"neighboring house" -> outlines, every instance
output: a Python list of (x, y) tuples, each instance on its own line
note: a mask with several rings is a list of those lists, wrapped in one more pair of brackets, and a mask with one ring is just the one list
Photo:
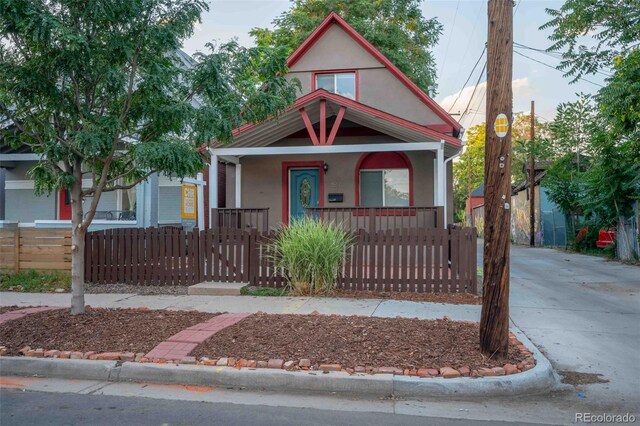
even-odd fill
[[(34, 192), (34, 182), (27, 173), (37, 164), (40, 156), (34, 153), (26, 145), (16, 149), (8, 145), (0, 138), (0, 221), (15, 226), (15, 222), (19, 222), (20, 226), (70, 226), (71, 210), (69, 194), (63, 189), (51, 195), (36, 196)], [(108, 227), (170, 225), (181, 224), (181, 189), (182, 183), (180, 179), (154, 175), (132, 189), (102, 193), (91, 229)], [(218, 183), (221, 196), (218, 205), (224, 207), (226, 165), (221, 162), (218, 166)], [(173, 57), (184, 67), (193, 66), (193, 59), (179, 49), (173, 53)], [(207, 211), (208, 194), (202, 190), (199, 202), (201, 212)], [(9, 128), (14, 125), (9, 119), (0, 120), (0, 128)], [(208, 179), (208, 168), (202, 171), (205, 177), (201, 183)], [(84, 202), (87, 207), (92, 200), (89, 196)], [(207, 215), (201, 214), (206, 225)], [(89, 175), (86, 183), (91, 184)]]
[[(451, 158), (461, 150), (459, 124), (372, 45), (335, 13), (331, 13), (288, 59), (289, 78), (297, 78), (302, 84), (302, 93), (293, 106), (275, 119), (256, 125), (246, 125), (236, 130), (234, 141), (231, 145), (212, 145), (211, 152), (213, 160), (224, 161), (230, 165), (226, 183), (226, 207), (247, 208), (268, 208), (270, 227), (304, 215), (306, 207), (426, 207), (445, 206), (448, 223), (452, 221), (453, 211)], [(217, 199), (216, 175), (209, 176), (210, 200)]]
[(475, 222), (474, 211), (478, 206), (484, 205), (484, 183), (482, 183), (472, 191), (470, 195), (466, 200), (466, 207), (465, 209), (466, 215), (469, 220), (471, 226), (475, 226)]
[[(219, 166), (203, 171), (198, 200), (200, 226), (208, 226), (210, 208), (269, 208), (269, 226), (273, 227), (305, 214), (306, 207), (442, 207), (445, 212), (439, 223), (453, 222), (452, 165), (450, 160), (461, 150), (461, 125), (365, 39), (335, 13), (331, 13), (288, 59), (289, 77), (301, 81), (302, 92), (294, 105), (275, 119), (256, 125), (246, 125), (234, 131), (234, 143), (223, 146), (213, 144), (211, 148), (212, 162)], [(70, 225), (70, 208), (65, 190), (48, 197), (36, 197), (33, 193), (33, 183), (26, 174), (39, 158), (27, 150), (13, 151), (0, 141), (0, 213), (0, 220), (28, 222), (46, 220), (48, 226), (57, 221), (61, 226)], [(101, 198), (94, 227), (115, 226), (145, 226), (180, 223), (181, 182), (177, 179), (153, 176), (132, 190), (105, 193)], [(186, 67), (191, 61), (182, 56)]]

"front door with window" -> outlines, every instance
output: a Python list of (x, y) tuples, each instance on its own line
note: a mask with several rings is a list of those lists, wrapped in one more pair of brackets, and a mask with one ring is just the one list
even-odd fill
[(319, 169), (292, 169), (290, 172), (290, 186), (289, 190), (290, 198), (290, 218), (299, 218), (305, 216), (305, 208), (310, 207), (318, 207), (319, 203), (320, 175)]

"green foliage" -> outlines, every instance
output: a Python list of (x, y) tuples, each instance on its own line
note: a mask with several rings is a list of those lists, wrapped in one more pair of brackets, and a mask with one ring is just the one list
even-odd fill
[(12, 273), (0, 272), (0, 288), (4, 290), (27, 292), (53, 292), (57, 289), (61, 289), (68, 293), (71, 285), (71, 281), (69, 273), (60, 271), (50, 272), (41, 272), (31, 270), (17, 273)]
[(259, 46), (283, 47), (291, 54), (331, 12), (335, 11), (388, 58), (414, 82), (427, 93), (434, 94), (436, 85), (436, 70), (434, 58), (430, 51), (437, 43), (443, 28), (436, 18), (427, 19), (423, 17), (420, 8), (421, 0), (293, 0), (291, 8), (272, 21), (276, 29), (254, 28), (251, 32)]
[(486, 136), (484, 123), (471, 127), (467, 132), (467, 139), (463, 154), (459, 157), (458, 161), (454, 161), (453, 168), (454, 196), (454, 213), (456, 222), (463, 222), (465, 217), (465, 202), (469, 195), (469, 186), (471, 191), (484, 182), (484, 168), (485, 142)]
[(541, 29), (552, 28), (553, 32), (549, 38), (554, 43), (547, 50), (552, 51), (561, 51), (563, 59), (558, 68), (564, 71), (566, 76), (571, 76), (574, 82), (583, 75), (595, 73), (610, 67), (616, 57), (622, 53), (638, 46), (640, 30), (640, 6), (637, 0), (566, 0), (560, 9), (546, 9), (547, 13), (551, 16), (551, 20), (543, 25)]
[(293, 294), (302, 295), (327, 294), (334, 289), (341, 272), (345, 257), (346, 250), (352, 242), (351, 237), (336, 225), (315, 219), (304, 218), (292, 220), (290, 224), (282, 227), (273, 241), (269, 246), (275, 265), (284, 269), (288, 287)]
[(287, 288), (258, 287), (252, 286), (242, 286), (240, 290), (241, 295), (253, 296), (270, 297), (276, 297), (283, 296), (287, 294)]
[[(265, 47), (243, 48), (232, 42), (219, 46), (207, 45), (209, 50), (192, 59), (179, 50), (183, 41), (190, 36), (203, 11), (209, 10), (206, 2), (197, 0), (92, 0), (88, 1), (0, 0), (0, 114), (11, 119), (18, 131), (7, 129), (1, 136), (12, 145), (27, 145), (44, 157), (31, 172), (37, 193), (47, 193), (63, 188), (72, 189), (72, 207), (82, 209), (81, 197), (93, 197), (89, 212), (93, 212), (103, 192), (130, 188), (154, 172), (181, 177), (192, 176), (204, 168), (205, 156), (198, 148), (214, 139), (223, 143), (231, 142), (233, 129), (247, 122), (257, 122), (273, 117), (295, 100), (298, 84), (286, 81), (285, 51)], [(78, 188), (83, 178), (93, 182), (90, 187)], [(89, 214), (84, 225), (88, 226), (93, 216)]]
[(549, 160), (552, 157), (551, 152), (549, 139), (550, 135), (549, 124), (540, 122), (537, 117), (534, 120), (535, 140), (533, 144), (531, 142), (531, 133), (530, 114), (518, 113), (515, 117), (512, 126), (512, 147), (511, 166), (512, 184), (518, 184), (527, 179), (528, 173), (524, 170), (529, 168), (530, 156), (533, 154), (537, 162)]
[(576, 103), (560, 105), (555, 122), (553, 126), (555, 149), (566, 153), (551, 168), (547, 182), (550, 199), (555, 202), (568, 214), (584, 214), (595, 227), (615, 226), (620, 217), (631, 217), (633, 203), (640, 198), (640, 142), (639, 135), (640, 121), (638, 111), (637, 79), (640, 74), (640, 62), (637, 50), (616, 60), (616, 70), (613, 76), (607, 80), (608, 86), (601, 89), (596, 97), (582, 96)]

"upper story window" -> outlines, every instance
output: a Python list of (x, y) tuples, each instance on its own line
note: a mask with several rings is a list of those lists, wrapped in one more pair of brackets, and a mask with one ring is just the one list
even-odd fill
[(342, 72), (340, 73), (329, 73), (315, 74), (315, 89), (323, 89), (351, 99), (356, 99), (356, 72)]

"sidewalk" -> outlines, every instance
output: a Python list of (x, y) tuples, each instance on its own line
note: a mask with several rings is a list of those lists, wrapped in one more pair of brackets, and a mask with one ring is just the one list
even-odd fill
[[(152, 309), (194, 310), (206, 312), (253, 313), (260, 311), (268, 313), (291, 314), (309, 314), (314, 311), (324, 314), (355, 315), (378, 317), (400, 317), (424, 319), (437, 319), (446, 316), (453, 320), (479, 321), (481, 305), (463, 305), (421, 302), (373, 299), (321, 298), (297, 297), (216, 296), (108, 294), (86, 294), (85, 303), (94, 307), (114, 308), (145, 307)], [(41, 305), (60, 306), (70, 306), (70, 294), (32, 293), (0, 292), (0, 306), (37, 306)]]

